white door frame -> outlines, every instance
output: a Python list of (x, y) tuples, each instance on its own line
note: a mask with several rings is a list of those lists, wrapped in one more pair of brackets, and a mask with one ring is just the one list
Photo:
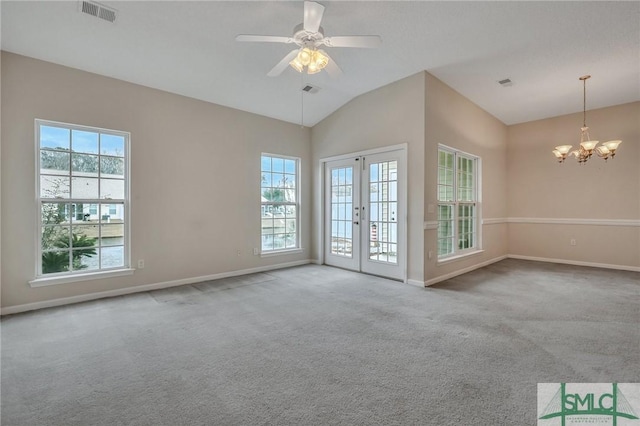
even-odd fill
[(399, 265), (403, 273), (402, 282), (407, 283), (408, 241), (408, 179), (407, 160), (408, 142), (399, 144), (350, 153), (327, 157), (319, 158), (320, 184), (320, 196), (321, 200), (320, 213), (320, 242), (318, 258), (319, 264), (324, 264), (325, 258), (326, 233), (325, 226), (326, 213), (325, 180), (325, 167), (327, 162), (352, 158), (395, 151), (401, 151), (401, 156), (403, 160), (403, 166), (405, 169), (405, 178), (398, 189), (404, 191), (405, 196), (403, 209), (404, 213), (403, 221), (403, 225), (398, 232), (403, 238), (403, 244), (402, 248), (405, 254)]

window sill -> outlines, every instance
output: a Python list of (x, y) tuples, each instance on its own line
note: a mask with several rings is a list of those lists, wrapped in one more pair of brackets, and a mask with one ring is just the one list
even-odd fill
[(286, 255), (302, 253), (304, 252), (304, 248), (297, 248), (293, 249), (281, 250), (274, 251), (270, 251), (259, 254), (261, 258), (273, 257), (275, 256)]
[(461, 254), (443, 258), (437, 260), (437, 265), (440, 265), (465, 259), (472, 256), (480, 254), (484, 252), (485, 251), (481, 249), (477, 249), (479, 250), (476, 250)]
[(131, 268), (124, 269), (104, 271), (83, 273), (60, 276), (48, 277), (39, 277), (33, 280), (29, 281), (29, 284), (32, 288), (69, 283), (74, 282), (85, 281), (131, 275), (134, 273), (135, 269)]

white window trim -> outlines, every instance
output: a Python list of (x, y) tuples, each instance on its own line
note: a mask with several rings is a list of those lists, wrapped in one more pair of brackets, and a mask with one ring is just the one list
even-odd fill
[[(301, 225), (300, 221), (302, 208), (301, 191), (302, 161), (300, 157), (290, 156), (265, 152), (261, 152), (260, 159), (264, 156), (274, 157), (292, 160), (296, 161), (297, 170), (296, 175), (296, 247), (291, 248), (268, 250), (262, 250), (262, 207), (266, 204), (294, 204), (292, 203), (266, 203), (260, 202), (260, 214), (259, 218), (260, 228), (260, 241), (259, 245), (260, 257), (262, 258), (302, 253), (304, 250), (301, 244)], [(260, 197), (262, 197), (262, 188), (260, 185)], [(260, 161), (260, 175), (262, 172), (262, 167)]]
[[(27, 282), (32, 287), (38, 287), (122, 276), (133, 274), (135, 269), (131, 267), (131, 247), (130, 238), (131, 234), (130, 173), (130, 156), (131, 134), (125, 131), (80, 125), (35, 118), (34, 123), (35, 161), (35, 187), (36, 201), (35, 222), (36, 226), (35, 239), (36, 253), (35, 278)], [(40, 190), (40, 125), (66, 128), (72, 130), (107, 133), (125, 137), (124, 186), (125, 193), (123, 202), (125, 221), (124, 226), (125, 230), (124, 241), (124, 265), (120, 267), (88, 271), (84, 270), (46, 274), (42, 274), (42, 251), (41, 238), (42, 220), (40, 208), (42, 201)]]
[[(454, 154), (454, 199), (457, 199), (457, 159), (459, 155), (472, 159), (475, 165), (475, 187), (476, 199), (475, 203), (476, 209), (476, 221), (475, 225), (476, 233), (476, 243), (475, 247), (461, 250), (457, 249), (454, 243), (454, 252), (447, 255), (437, 256), (436, 264), (442, 264), (464, 259), (470, 256), (484, 252), (483, 248), (482, 229), (482, 160), (479, 156), (442, 144), (438, 144), (438, 151), (446, 151)], [(458, 229), (457, 218), (457, 209), (454, 207), (454, 227), (455, 231), (454, 242), (457, 240)], [(443, 202), (443, 204), (452, 204), (456, 206), (460, 203), (456, 201), (451, 203)], [(440, 200), (437, 200), (437, 205), (441, 204)], [(438, 184), (436, 180), (436, 189)]]
[(41, 287), (75, 282), (101, 279), (119, 277), (121, 276), (132, 275), (136, 269), (130, 268), (119, 268), (121, 269), (105, 270), (94, 272), (86, 272), (70, 273), (66, 275), (61, 275), (49, 277), (49, 274), (29, 281), (29, 285), (32, 287)]

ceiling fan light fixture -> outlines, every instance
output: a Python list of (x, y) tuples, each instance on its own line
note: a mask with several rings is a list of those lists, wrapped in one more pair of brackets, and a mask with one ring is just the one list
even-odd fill
[(321, 71), (321, 68), (318, 68), (316, 63), (315, 62), (311, 62), (307, 68), (307, 73), (310, 74), (315, 74)]
[(379, 35), (365, 35), (339, 36), (325, 37), (324, 30), (321, 25), (325, 7), (317, 2), (306, 0), (304, 4), (303, 22), (294, 27), (292, 37), (281, 36), (241, 34), (235, 37), (238, 42), (266, 42), (294, 44), (299, 47), (291, 51), (266, 74), (270, 77), (275, 77), (279, 75), (286, 69), (288, 64), (298, 72), (302, 72), (306, 69), (308, 74), (315, 74), (328, 66), (327, 71), (330, 76), (335, 78), (343, 72), (325, 51), (319, 50), (319, 46), (358, 48), (378, 48), (383, 41)]
[(308, 66), (312, 60), (313, 58), (313, 52), (308, 48), (302, 48), (298, 54), (297, 59), (303, 66)]
[(298, 58), (296, 57), (288, 64), (297, 71), (301, 73), (304, 69), (304, 65), (300, 62)]
[(316, 50), (313, 55), (313, 62), (318, 69), (321, 70), (325, 68), (329, 61), (328, 57), (326, 56), (321, 52), (317, 50)]

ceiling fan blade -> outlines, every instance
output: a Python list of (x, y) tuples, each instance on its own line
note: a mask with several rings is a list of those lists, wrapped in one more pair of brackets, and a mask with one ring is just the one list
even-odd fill
[(276, 36), (254, 35), (236, 35), (236, 41), (243, 42), (265, 42), (288, 43), (292, 43), (294, 42), (291, 37), (281, 36)]
[(341, 74), (342, 76), (342, 71), (338, 65), (336, 63), (324, 50), (320, 49), (319, 48), (319, 52), (326, 56), (328, 58), (328, 62), (324, 69), (333, 78), (338, 78)]
[(291, 61), (295, 58), (299, 51), (299, 49), (294, 49), (281, 60), (267, 75), (270, 77), (275, 77), (280, 75), (287, 67)]
[(325, 37), (322, 41), (322, 43), (329, 47), (345, 47), (368, 48), (377, 48), (382, 44), (382, 40), (380, 36), (375, 35), (373, 36), (339, 36)]
[(304, 30), (309, 32), (314, 33), (318, 32), (322, 19), (325, 7), (320, 4), (315, 2), (309, 1), (304, 1), (304, 17), (303, 24)]

